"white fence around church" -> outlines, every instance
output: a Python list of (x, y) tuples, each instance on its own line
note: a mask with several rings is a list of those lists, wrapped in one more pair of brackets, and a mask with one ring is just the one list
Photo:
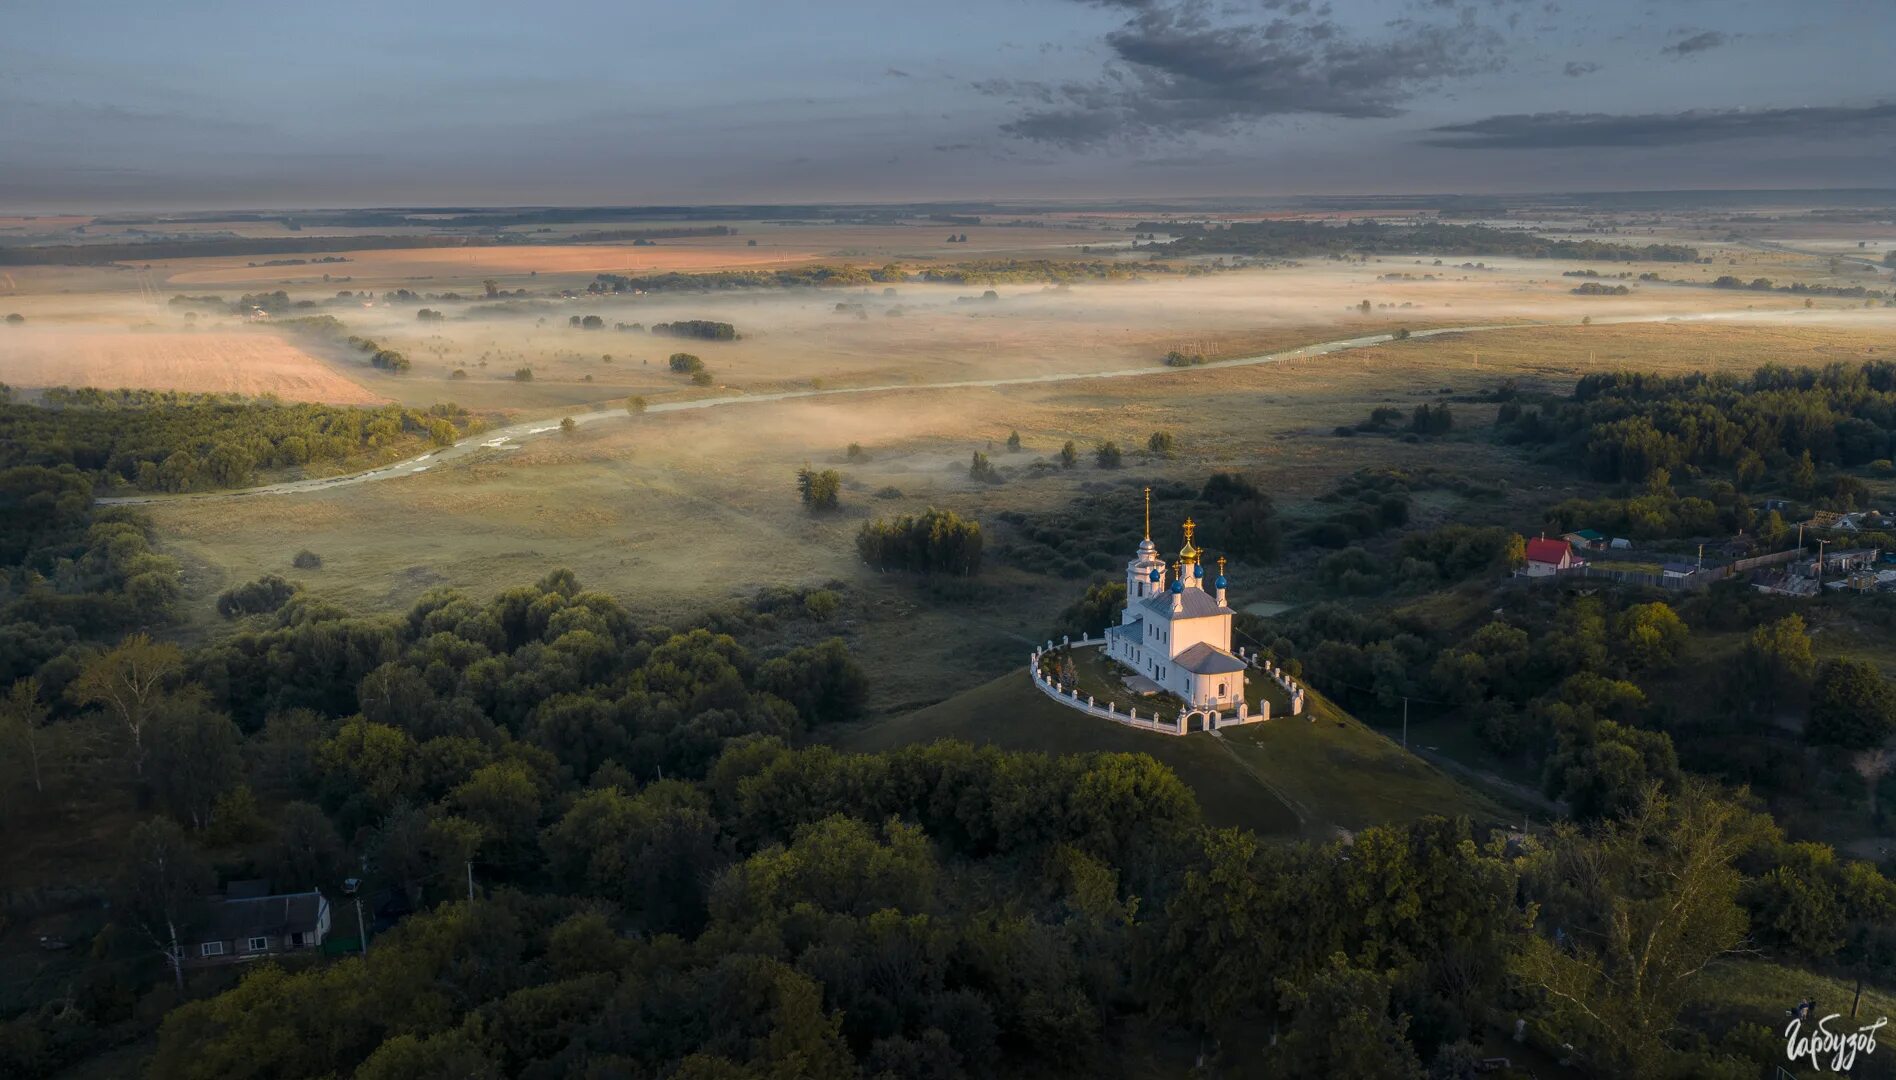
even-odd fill
[[(1097, 703), (1092, 695), (1081, 695), (1077, 688), (1064, 688), (1041, 672), (1041, 659), (1057, 647), (1050, 641), (1030, 653), (1029, 672), (1037, 688), (1061, 704), (1095, 716), (1138, 729), (1171, 735), (1187, 735), (1191, 718), (1201, 717), (1207, 731), (1225, 726), (1269, 721), (1271, 703), (1262, 700), (1259, 713), (1250, 714), (1246, 703), (1240, 702), (1235, 712), (1227, 715), (1213, 709), (1182, 708), (1175, 717), (1161, 717), (1155, 708), (1142, 715), (1136, 705), (1121, 713), (1114, 702)], [(1305, 707), (1305, 690), (1281, 669), (1256, 653), (1240, 648), (1236, 654), (1247, 663), (1247, 670), (1260, 671), (1277, 683), (1290, 696), (1290, 716), (1302, 715)], [(1095, 639), (1088, 636), (1076, 641), (1063, 639), (1060, 647), (1074, 648), (1102, 647), (1105, 643), (1105, 637)]]

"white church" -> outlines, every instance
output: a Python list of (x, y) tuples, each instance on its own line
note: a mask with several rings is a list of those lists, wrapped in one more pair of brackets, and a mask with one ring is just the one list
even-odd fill
[(1146, 492), (1145, 536), (1127, 567), (1127, 601), (1120, 623), (1105, 632), (1107, 654), (1195, 709), (1226, 711), (1244, 701), (1246, 661), (1231, 651), (1234, 610), (1227, 605), (1223, 558), (1208, 592), (1200, 551), (1193, 544), (1195, 523), (1188, 518), (1183, 524), (1184, 544), (1169, 574), (1150, 535), (1150, 491)]

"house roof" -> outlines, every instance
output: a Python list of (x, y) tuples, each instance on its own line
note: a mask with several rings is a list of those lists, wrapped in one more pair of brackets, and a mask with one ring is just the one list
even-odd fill
[(1597, 541), (1603, 538), (1603, 534), (1593, 529), (1579, 529), (1568, 535), (1573, 535), (1578, 536), (1589, 541)]
[(1558, 564), (1571, 557), (1571, 547), (1566, 541), (1552, 539), (1538, 538), (1526, 542), (1526, 558), (1532, 562)]
[(1110, 637), (1142, 638), (1142, 629), (1138, 623), (1122, 623), (1110, 626), (1106, 629), (1103, 636)]
[(294, 932), (314, 932), (327, 902), (317, 890), (305, 893), (238, 899), (220, 899), (212, 904), (209, 924), (196, 937), (202, 941), (233, 940), (258, 936), (281, 936)]
[[(1187, 586), (1178, 594), (1164, 592), (1140, 602), (1144, 611), (1154, 617), (1166, 620), (1200, 618), (1234, 614), (1232, 609), (1218, 603), (1214, 596), (1202, 589), (1194, 586)], [(1181, 611), (1174, 613), (1171, 605), (1175, 595), (1181, 598)]]
[(1233, 654), (1204, 642), (1200, 642), (1183, 651), (1172, 659), (1173, 664), (1195, 674), (1209, 675), (1242, 672), (1247, 665)]
[(1664, 573), (1679, 574), (1691, 574), (1697, 572), (1698, 566), (1691, 562), (1668, 562), (1661, 565)]

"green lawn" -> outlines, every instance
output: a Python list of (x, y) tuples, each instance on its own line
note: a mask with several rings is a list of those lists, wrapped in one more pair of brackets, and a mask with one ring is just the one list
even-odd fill
[(1479, 821), (1499, 821), (1507, 815), (1499, 808), (1315, 696), (1309, 696), (1318, 722), (1276, 714), (1271, 722), (1182, 737), (1138, 731), (1058, 705), (1033, 687), (1024, 671), (1016, 671), (917, 712), (847, 729), (832, 737), (842, 749), (869, 752), (950, 737), (1015, 750), (1053, 753), (1144, 752), (1169, 766), (1194, 790), (1210, 824), (1246, 826), (1264, 835), (1288, 839), (1333, 837), (1337, 828), (1357, 829), (1379, 823), (1412, 820), (1431, 815), (1469, 815)]

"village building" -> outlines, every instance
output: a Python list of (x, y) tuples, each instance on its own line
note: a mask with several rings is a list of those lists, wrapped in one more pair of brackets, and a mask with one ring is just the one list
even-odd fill
[(320, 948), (331, 927), (331, 906), (319, 890), (271, 896), (267, 881), (232, 881), (226, 888), (225, 896), (210, 899), (210, 917), (205, 927), (181, 944), (181, 959), (186, 966), (205, 966), (252, 961), (293, 951)]
[(1572, 544), (1565, 540), (1543, 538), (1529, 539), (1526, 543), (1526, 563), (1523, 573), (1529, 577), (1546, 577), (1583, 565), (1584, 561), (1576, 556)]
[(1184, 543), (1169, 571), (1150, 535), (1150, 493), (1147, 489), (1145, 536), (1126, 569), (1127, 601), (1119, 624), (1105, 631), (1106, 654), (1160, 689), (1181, 699), (1194, 709), (1224, 710), (1244, 703), (1246, 661), (1232, 651), (1233, 609), (1227, 605), (1224, 560), (1220, 557), (1217, 575), (1208, 584), (1200, 550), (1194, 545), (1195, 523), (1188, 518), (1183, 525)]

